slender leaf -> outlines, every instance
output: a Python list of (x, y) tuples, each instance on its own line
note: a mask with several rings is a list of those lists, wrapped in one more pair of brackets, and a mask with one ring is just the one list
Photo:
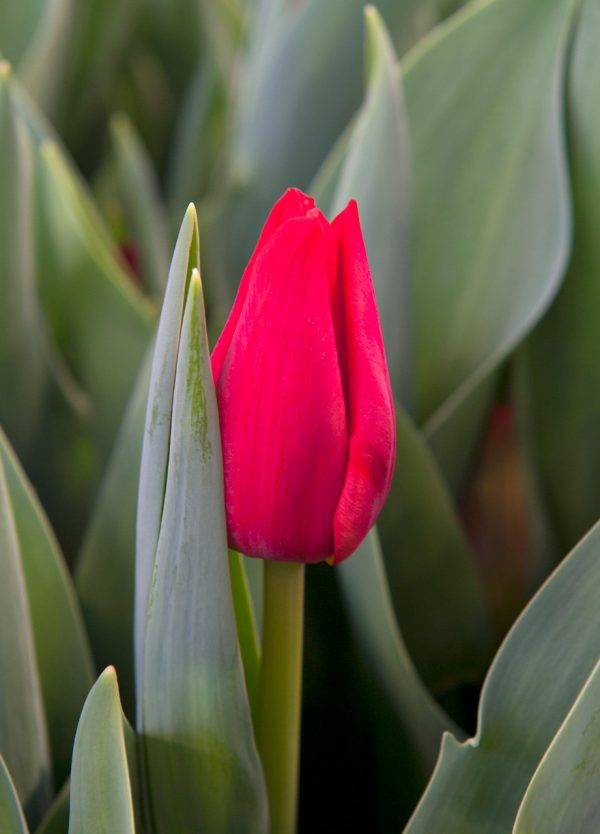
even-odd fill
[(56, 783), (62, 784), (69, 772), (73, 740), (82, 705), (94, 679), (92, 659), (72, 583), (61, 553), (43, 510), (6, 438), (0, 428), (0, 459), (4, 466), (7, 485), (13, 511), (32, 625), (37, 664), (51, 747)]
[(32, 258), (33, 242), (32, 219), (32, 159), (26, 133), (15, 112), (13, 86), (10, 67), (7, 62), (0, 62), (0, 177), (2, 184), (0, 191), (0, 287), (2, 298), (0, 309), (0, 329), (3, 335), (0, 350), (0, 379), (3, 394), (0, 400), (0, 420), (15, 442), (22, 447), (28, 443), (39, 421), (42, 396), (48, 368), (43, 356), (40, 335), (41, 314), (35, 288), (34, 262)]
[(149, 353), (143, 365), (115, 443), (83, 542), (76, 568), (76, 586), (97, 663), (103, 667), (114, 665), (119, 675), (121, 696), (127, 715), (134, 715), (133, 610), (135, 563), (135, 524), (144, 421), (148, 396), (151, 354)]
[[(141, 697), (145, 760), (152, 814), (158, 834), (172, 832), (174, 825), (184, 831), (199, 828), (206, 832), (267, 832), (267, 809), (265, 787), (254, 739), (238, 643), (228, 567), (222, 465), (217, 406), (209, 358), (199, 274), (194, 270), (189, 284), (177, 358), (166, 486), (152, 583), (147, 607)], [(168, 410), (168, 403), (158, 401), (162, 414)]]
[(418, 677), (397, 626), (385, 574), (377, 533), (373, 528), (353, 557), (335, 568), (341, 586), (346, 607), (356, 638), (387, 696), (415, 749), (423, 770), (428, 774), (435, 762), (443, 732), (451, 728), (451, 722), (439, 708)]
[(396, 396), (407, 407), (412, 399), (410, 372), (412, 368), (408, 266), (408, 176), (407, 135), (403, 103), (397, 79), (396, 58), (388, 34), (380, 17), (372, 6), (366, 11), (368, 86), (365, 100), (354, 126), (339, 177), (330, 213), (337, 214), (351, 197), (357, 200), (376, 293), (393, 390)]
[(445, 485), (434, 460), (418, 431), (401, 410), (397, 408), (397, 458), (392, 490), (378, 524), (383, 550), (388, 584), (403, 637), (420, 673), (429, 684), (440, 691), (463, 680), (477, 680), (489, 661), (491, 646), (490, 624), (474, 556), (466, 540)]
[(30, 821), (35, 825), (48, 807), (51, 797), (51, 767), (41, 689), (36, 662), (35, 647), (17, 532), (3, 465), (0, 460), (0, 596), (0, 752), (11, 772), (20, 799)]
[(35, 832), (35, 834), (68, 834), (69, 818), (70, 784), (67, 780), (58, 794), (48, 812)]
[(600, 816), (600, 796), (598, 790), (598, 775), (600, 768), (600, 664), (597, 664), (543, 758), (528, 787), (513, 829), (514, 834), (530, 834), (537, 831), (547, 834), (595, 834)]
[(137, 692), (141, 691), (140, 680), (144, 647), (146, 610), (161, 522), (168, 460), (175, 375), (185, 294), (192, 269), (199, 267), (198, 228), (195, 208), (191, 203), (184, 217), (174, 251), (158, 329), (151, 372), (139, 483), (136, 540), (134, 626), (135, 642), (135, 657)]
[(414, 251), (414, 280), (416, 335), (416, 406), (419, 423), (440, 419), (440, 410), (447, 414), (513, 349), (545, 310), (560, 285), (570, 247), (570, 213), (562, 118), (563, 69), (576, 0), (482, 0), (468, 5), (406, 57), (402, 64), (413, 163)]
[(0, 756), (0, 831), (4, 834), (29, 834), (29, 830), (27, 826), (15, 787), (1, 755)]
[(600, 592), (600, 526), (596, 526), (552, 575), (525, 610), (503, 644), (488, 674), (481, 696), (477, 736), (460, 745), (452, 735), (445, 735), (439, 760), (429, 785), (406, 830), (406, 834), (497, 834), (510, 829), (531, 778), (600, 656), (600, 610), (597, 603)]
[(142, 273), (145, 285), (151, 293), (162, 296), (167, 277), (169, 264), (168, 257), (167, 222), (160, 199), (158, 188), (154, 172), (146, 151), (132, 124), (125, 115), (114, 116), (111, 122), (111, 135), (116, 165), (117, 188), (124, 206), (134, 242), (139, 250)]
[(135, 834), (134, 791), (132, 785), (135, 781), (134, 760), (131, 755), (132, 732), (122, 713), (115, 670), (109, 667), (103, 672), (87, 698), (80, 720), (75, 741), (71, 774), (69, 834)]
[(260, 662), (260, 646), (256, 620), (254, 603), (244, 565), (244, 555), (229, 549), (229, 566), (231, 578), (231, 587), (238, 634), (248, 696), (252, 711), (254, 712), (258, 690)]

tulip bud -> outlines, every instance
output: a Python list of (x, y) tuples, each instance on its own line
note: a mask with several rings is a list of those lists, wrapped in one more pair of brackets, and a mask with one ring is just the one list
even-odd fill
[(395, 458), (395, 425), (393, 401), (370, 271), (354, 200), (330, 224), (312, 199), (296, 189), (289, 189), (272, 209), (242, 279), (232, 311), (212, 354), (212, 367), (217, 391), (223, 450), (227, 521), (230, 546), (251, 556), (292, 561), (316, 562), (330, 557), (335, 564), (349, 556), (358, 546), (378, 516), (389, 490)]

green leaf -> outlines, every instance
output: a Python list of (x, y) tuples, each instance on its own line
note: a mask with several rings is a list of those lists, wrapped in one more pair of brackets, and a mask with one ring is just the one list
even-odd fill
[(2, 336), (0, 351), (0, 382), (3, 392), (0, 401), (0, 421), (21, 448), (28, 443), (39, 422), (44, 386), (48, 373), (47, 362), (43, 355), (41, 335), (41, 313), (36, 292), (33, 257), (32, 200), (32, 157), (27, 135), (15, 110), (13, 88), (10, 67), (6, 62), (0, 62), (0, 178), (2, 185), (0, 192), (0, 287), (3, 301), (0, 307), (0, 329)]
[(117, 680), (114, 669), (109, 667), (101, 675), (88, 696), (78, 726), (73, 753), (71, 776), (69, 834), (135, 834), (134, 788), (135, 774), (132, 750), (133, 733), (126, 721), (121, 710)]
[(16, 526), (2, 462), (0, 461), (0, 591), (0, 752), (12, 774), (19, 797), (31, 822), (35, 825), (49, 805), (51, 794), (51, 767), (41, 690), (36, 661), (34, 641)]
[(451, 410), (511, 351), (543, 313), (561, 283), (570, 247), (570, 213), (562, 118), (563, 66), (576, 0), (489, 0), (470, 4), (408, 55), (402, 65), (412, 156), (414, 227), (414, 284), (416, 340), (416, 408), (419, 424), (436, 418), (440, 409)]
[(68, 834), (69, 818), (70, 785), (67, 780), (58, 794), (48, 812), (35, 832), (35, 834)]
[[(574, 243), (572, 260), (561, 292), (540, 325), (532, 334), (517, 360), (526, 377), (527, 399), (525, 406), (530, 421), (533, 450), (547, 504), (563, 547), (571, 546), (600, 515), (600, 484), (597, 475), (600, 464), (600, 446), (597, 441), (600, 407), (595, 381), (600, 370), (598, 359), (600, 343), (596, 311), (600, 308), (600, 288), (597, 277), (600, 266), (600, 146), (598, 142), (600, 127), (600, 89), (595, 82), (600, 72), (600, 53), (597, 46), (600, 35), (600, 21), (596, 0), (584, 0), (572, 49), (568, 86), (569, 141), (574, 209)], [(566, 470), (568, 474), (568, 489), (564, 486)]]
[[(238, 643), (228, 567), (221, 449), (217, 407), (207, 341), (199, 273), (194, 271), (189, 283), (179, 342), (174, 390), (167, 401), (150, 399), (149, 424), (152, 419), (154, 401), (164, 416), (173, 404), (167, 466), (159, 459), (157, 475), (166, 470), (166, 484), (151, 588), (147, 606), (142, 676), (141, 711), (149, 800), (158, 834), (171, 834), (175, 820), (180, 831), (200, 829), (206, 832), (267, 832), (267, 805), (263, 776), (255, 744)], [(168, 323), (174, 287), (168, 286), (165, 304)], [(158, 346), (166, 330), (158, 330), (157, 365), (162, 364)], [(154, 475), (144, 460), (141, 471)], [(175, 274), (173, 286), (183, 287)]]
[(146, 611), (161, 523), (168, 461), (175, 375), (185, 295), (192, 270), (199, 267), (199, 250), (197, 218), (195, 208), (191, 203), (183, 219), (173, 255), (156, 338), (147, 403), (140, 474), (136, 531), (135, 596), (134, 611), (135, 657), (137, 692), (141, 691), (141, 672), (144, 649)]
[(388, 588), (377, 534), (374, 527), (351, 558), (335, 568), (348, 615), (356, 638), (415, 750), (424, 772), (429, 773), (435, 762), (443, 732), (451, 728), (451, 722), (437, 705), (418, 677), (398, 629)]
[(260, 661), (260, 646), (253, 599), (244, 564), (245, 556), (235, 551), (229, 549), (229, 567), (231, 579), (231, 587), (238, 635), (245, 676), (246, 686), (251, 709), (254, 714), (258, 692)]
[(448, 834), (496, 834), (500, 831), (509, 831), (528, 785), (540, 761), (597, 662), (600, 652), (600, 526), (596, 526), (554, 573), (537, 594), (509, 633), (491, 667), (482, 691), (477, 736), (460, 745), (451, 734), (445, 736), (439, 760), (429, 785), (406, 830), (406, 834), (431, 834), (438, 831)]
[(76, 567), (75, 582), (96, 661), (102, 667), (114, 665), (119, 676), (121, 696), (127, 715), (134, 715), (133, 609), (135, 564), (135, 520), (144, 423), (149, 385), (151, 352), (149, 352), (140, 372), (113, 449), (84, 539)]
[(397, 459), (391, 492), (378, 524), (383, 550), (388, 584), (402, 635), (421, 675), (437, 690), (442, 690), (462, 680), (478, 680), (490, 657), (491, 643), (490, 625), (474, 556), (466, 540), (445, 485), (434, 460), (418, 431), (398, 407), (397, 412)]
[(63, 73), (72, 8), (72, 0), (22, 0), (17, 3), (4, 3), (0, 5), (0, 50), (10, 60), (15, 62), (20, 77), (39, 103), (48, 106), (52, 101)]
[(150, 159), (130, 120), (124, 115), (113, 116), (111, 123), (111, 136), (115, 161), (117, 188), (125, 209), (128, 225), (131, 231), (133, 240), (139, 251), (144, 282), (149, 291), (161, 297), (165, 286), (169, 267), (167, 232), (167, 222), (160, 199), (158, 186)]
[(596, 830), (600, 816), (600, 796), (598, 790), (598, 775), (600, 768), (600, 664), (597, 664), (543, 758), (528, 787), (513, 828), (514, 834), (531, 834), (538, 831), (547, 834), (572, 834), (576, 832), (591, 834)]
[(50, 741), (56, 784), (62, 784), (69, 772), (73, 739), (82, 705), (94, 679), (92, 659), (72, 583), (61, 553), (43, 510), (5, 436), (0, 428), (0, 459), (3, 464), (12, 507), (33, 631), (37, 665)]
[(356, 199), (359, 207), (361, 222), (374, 282), (392, 385), (395, 395), (406, 406), (412, 398), (410, 373), (412, 369), (408, 267), (408, 176), (407, 137), (404, 110), (397, 78), (396, 59), (389, 36), (379, 15), (372, 6), (366, 10), (368, 86), (365, 100), (352, 131), (331, 207), (331, 214), (337, 214), (351, 198)]
[(1, 755), (0, 756), (0, 831), (4, 834), (29, 834), (29, 830), (27, 826), (15, 787)]

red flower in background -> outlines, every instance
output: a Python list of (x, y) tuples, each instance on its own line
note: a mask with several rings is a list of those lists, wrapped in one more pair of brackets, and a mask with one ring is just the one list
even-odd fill
[(290, 188), (273, 207), (242, 279), (233, 308), (211, 357), (219, 407), (224, 460), (225, 498), (230, 545), (250, 556), (312, 563), (332, 556), (336, 564), (349, 556), (359, 545), (380, 512), (390, 487), (395, 457), (395, 422), (392, 396), (372, 282), (356, 206), (354, 200), (330, 223), (307, 195)]

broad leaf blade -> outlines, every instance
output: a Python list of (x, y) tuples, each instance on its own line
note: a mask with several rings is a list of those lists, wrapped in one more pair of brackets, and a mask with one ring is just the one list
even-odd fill
[(126, 736), (132, 731), (127, 727), (121, 708), (117, 681), (114, 669), (108, 667), (102, 674), (88, 696), (80, 720), (75, 741), (71, 774), (69, 834), (135, 834), (135, 816), (132, 783), (135, 779), (128, 756)]
[(564, 58), (574, 10), (575, 0), (507, 0), (470, 4), (408, 56), (402, 64), (412, 155), (414, 226), (414, 288), (416, 311), (416, 404), (419, 423), (431, 420), (440, 409), (452, 409), (506, 356), (542, 314), (560, 285), (570, 247), (570, 213), (562, 118), (562, 93)]
[(496, 834), (500, 831), (509, 831), (533, 773), (597, 662), (600, 651), (600, 610), (597, 603), (600, 592), (600, 526), (596, 526), (552, 575), (525, 610), (505, 640), (490, 670), (482, 691), (477, 736), (461, 745), (450, 735), (446, 735), (438, 763), (429, 785), (406, 830), (406, 834)]
[(600, 767), (600, 664), (597, 664), (543, 758), (528, 788), (518, 813), (513, 830), (515, 834), (530, 834), (535, 831), (547, 834), (593, 834), (597, 830), (600, 817), (600, 794), (598, 790), (598, 777)]
[[(600, 86), (596, 83), (600, 72), (600, 19), (596, 0), (585, 0), (582, 5), (571, 55), (571, 67), (568, 79), (568, 120), (574, 207), (574, 236), (573, 256), (561, 292), (540, 325), (531, 336), (517, 360), (526, 379), (527, 401), (524, 405), (531, 425), (531, 439), (544, 495), (563, 548), (570, 547), (600, 515), (600, 499), (598, 427), (600, 423), (600, 399), (597, 395), (600, 347), (598, 312), (600, 308), (600, 285), (598, 278), (600, 267), (600, 175)], [(570, 482), (565, 489), (565, 471)]]
[(13, 511), (31, 620), (41, 688), (53, 759), (55, 781), (60, 785), (68, 777), (73, 740), (82, 705), (94, 679), (92, 659), (72, 583), (57, 543), (42, 509), (19, 463), (0, 428), (0, 460), (3, 464)]
[(182, 831), (201, 827), (204, 832), (267, 832), (267, 811), (265, 787), (255, 743), (239, 651), (228, 569), (222, 463), (217, 406), (208, 351), (199, 274), (194, 272), (188, 290), (177, 361), (165, 496), (152, 583), (147, 609), (141, 697), (145, 761), (152, 814), (159, 834), (170, 834), (175, 819)]

